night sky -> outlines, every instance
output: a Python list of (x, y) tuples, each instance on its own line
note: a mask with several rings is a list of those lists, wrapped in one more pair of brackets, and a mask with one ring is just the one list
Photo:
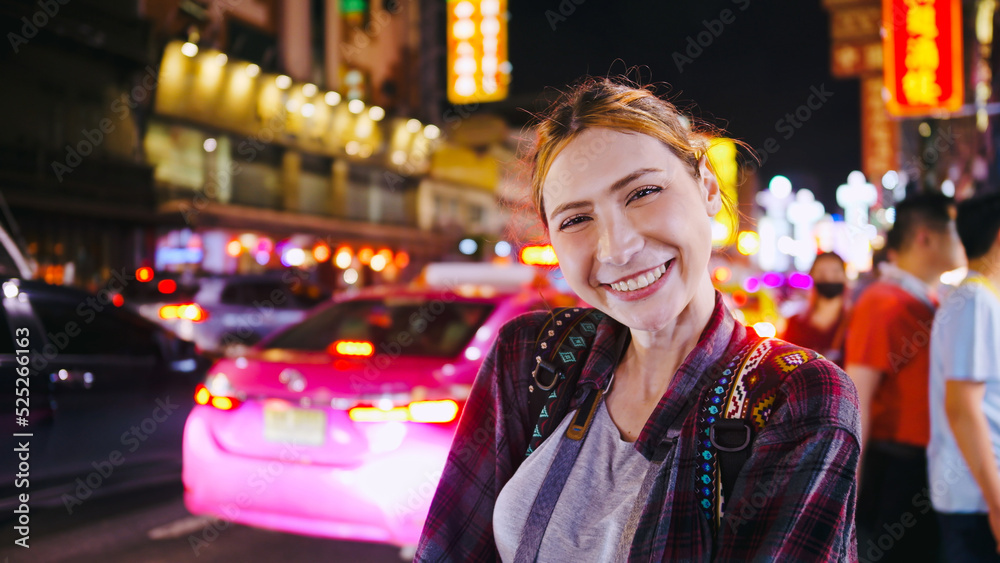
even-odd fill
[[(631, 67), (640, 67), (643, 82), (669, 83), (669, 98), (693, 114), (754, 147), (763, 158), (768, 137), (779, 146), (760, 168), (762, 182), (780, 173), (790, 177), (795, 188), (811, 188), (830, 210), (835, 203), (834, 191), (851, 170), (860, 168), (859, 88), (857, 79), (837, 80), (829, 76), (829, 19), (819, 0), (771, 1), (758, 0), (638, 1), (580, 0), (509, 0), (510, 57), (513, 67), (510, 99), (493, 107), (518, 126), (529, 118), (516, 108), (542, 109), (536, 101), (547, 87), (561, 88), (583, 74), (620, 74)], [(813, 88), (830, 93), (828, 99), (803, 122), (778, 121), (807, 102)], [(706, 42), (715, 29), (708, 46), (690, 47), (689, 40)], [(674, 52), (687, 57), (679, 70)], [(720, 19), (726, 9), (729, 24)]]

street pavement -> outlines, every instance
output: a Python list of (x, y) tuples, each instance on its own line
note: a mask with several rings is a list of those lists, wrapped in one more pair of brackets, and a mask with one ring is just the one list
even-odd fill
[(161, 563), (188, 562), (307, 562), (316, 561), (345, 562), (398, 563), (402, 560), (398, 548), (385, 545), (299, 536), (233, 524), (210, 518), (192, 516), (183, 505), (181, 484), (176, 483), (95, 500), (76, 509), (71, 516), (64, 508), (32, 509), (28, 550), (15, 545), (14, 518), (4, 517), (0, 559), (3, 563), (68, 562), (80, 563), (97, 562)]

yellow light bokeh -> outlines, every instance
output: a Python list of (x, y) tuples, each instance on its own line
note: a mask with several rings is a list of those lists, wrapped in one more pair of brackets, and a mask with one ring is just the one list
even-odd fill
[(737, 243), (737, 250), (742, 254), (748, 256), (755, 254), (760, 251), (760, 240), (758, 234), (752, 231), (744, 231), (739, 233)]

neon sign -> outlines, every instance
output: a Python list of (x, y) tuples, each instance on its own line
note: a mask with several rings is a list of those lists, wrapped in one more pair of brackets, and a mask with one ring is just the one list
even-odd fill
[(899, 116), (908, 116), (932, 113), (939, 111), (953, 112), (959, 109), (964, 101), (963, 76), (961, 0), (883, 0), (884, 48), (884, 61), (885, 81), (889, 94), (886, 104), (890, 113)]

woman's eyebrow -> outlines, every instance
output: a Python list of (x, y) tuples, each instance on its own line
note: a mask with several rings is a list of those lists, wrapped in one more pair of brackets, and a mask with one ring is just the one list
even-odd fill
[(656, 168), (641, 168), (623, 177), (611, 184), (608, 190), (609, 193), (613, 193), (626, 187), (635, 180), (647, 174), (657, 172), (661, 172), (661, 170)]
[[(634, 171), (613, 182), (609, 187), (607, 191), (613, 193), (626, 187), (635, 180), (649, 173), (662, 172), (657, 168), (642, 168)], [(588, 206), (590, 202), (584, 201), (570, 201), (562, 204), (552, 211), (550, 217), (553, 218), (568, 210)]]

